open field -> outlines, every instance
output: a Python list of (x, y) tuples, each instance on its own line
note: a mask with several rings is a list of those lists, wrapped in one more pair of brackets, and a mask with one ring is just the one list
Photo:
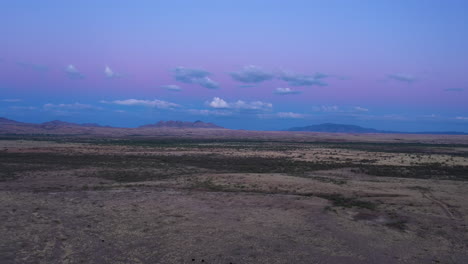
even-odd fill
[(314, 133), (314, 140), (310, 140), (311, 133), (274, 134), (263, 137), (259, 133), (252, 137), (237, 137), (221, 136), (213, 138), (186, 136), (181, 139), (160, 137), (110, 138), (4, 135), (0, 140), (0, 232), (0, 263), (397, 263), (468, 263), (468, 139), (462, 136), (424, 136), (410, 135), (346, 136)]

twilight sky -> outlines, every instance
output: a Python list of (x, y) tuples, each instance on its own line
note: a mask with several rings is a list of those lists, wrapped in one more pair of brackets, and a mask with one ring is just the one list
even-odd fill
[(238, 0), (234, 1), (208, 0), (148, 0), (130, 1), (86, 0), (74, 1), (52, 0), (0, 1), (0, 116), (27, 122), (42, 122), (57, 119), (65, 121), (131, 127), (163, 120), (210, 121), (229, 128), (244, 129), (273, 130), (327, 122), (353, 124), (381, 129), (407, 131), (468, 131), (468, 0)]

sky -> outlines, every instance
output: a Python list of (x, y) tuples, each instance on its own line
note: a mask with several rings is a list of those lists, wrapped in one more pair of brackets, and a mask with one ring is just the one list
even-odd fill
[(395, 131), (468, 131), (468, 0), (238, 0), (234, 1), (206, 0), (150, 0), (130, 1), (86, 0), (74, 1), (52, 0), (0, 1), (0, 116), (20, 121), (38, 123), (54, 120), (128, 127), (134, 127), (163, 120), (204, 121), (235, 129), (276, 130), (322, 123), (342, 123)]

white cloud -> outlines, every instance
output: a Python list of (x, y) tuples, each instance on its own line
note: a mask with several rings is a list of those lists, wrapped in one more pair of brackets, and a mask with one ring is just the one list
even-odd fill
[(44, 109), (49, 110), (59, 110), (57, 109), (64, 110), (99, 110), (103, 108), (93, 106), (88, 104), (75, 103), (71, 104), (54, 104), (48, 103), (43, 106)]
[(238, 102), (232, 103), (231, 102), (232, 108), (243, 110), (271, 110), (273, 106), (271, 103), (270, 103), (259, 101), (246, 102), (241, 100), (236, 101)]
[(331, 106), (327, 106), (323, 105), (325, 106), (319, 106), (313, 107), (313, 111), (320, 112), (340, 112), (340, 108), (339, 107), (335, 105)]
[(67, 75), (70, 79), (84, 79), (84, 75), (80, 73), (74, 65), (70, 64), (65, 69), (65, 71)]
[(330, 76), (320, 73), (318, 73), (311, 75), (300, 74), (288, 72), (283, 72), (280, 76), (279, 78), (284, 81), (288, 82), (289, 85), (294, 86), (324, 86), (328, 85), (322, 80)]
[(8, 108), (11, 108), (9, 109), (16, 110), (34, 110), (38, 109), (36, 107), (28, 106), (13, 106)]
[(207, 102), (207, 105), (213, 108), (224, 109), (244, 110), (261, 111), (268, 111), (272, 109), (273, 105), (270, 103), (259, 101), (254, 101), (248, 102), (240, 100), (239, 100), (235, 102), (227, 102), (224, 100), (218, 97), (214, 97), (212, 101), (211, 102)]
[(206, 88), (211, 89), (216, 89), (220, 88), (219, 84), (208, 77), (204, 77), (202, 78), (194, 79), (193, 82), (194, 83)]
[(145, 100), (131, 99), (127, 99), (125, 100), (104, 101), (101, 101), (101, 103), (110, 104), (122, 105), (127, 106), (139, 106), (152, 107), (160, 109), (171, 109), (175, 108), (180, 107), (180, 105), (173, 103), (161, 100), (156, 100), (158, 99), (152, 100)]
[(276, 88), (274, 92), (276, 94), (282, 95), (295, 94), (300, 94), (301, 92), (302, 91), (293, 90), (289, 88)]
[(212, 101), (208, 103), (209, 106), (213, 108), (217, 108), (224, 109), (231, 108), (229, 104), (225, 101), (222, 99), (218, 97), (214, 97)]
[(189, 109), (187, 112), (190, 114), (194, 115), (211, 116), (229, 116), (233, 115), (233, 112), (221, 109), (214, 110), (198, 109)]
[(11, 103), (19, 102), (22, 102), (22, 99), (3, 99), (0, 101), (4, 102)]
[(465, 117), (459, 116), (454, 119), (461, 120), (468, 120), (468, 117)]
[(354, 111), (361, 112), (368, 112), (369, 110), (369, 109), (358, 106), (357, 106), (353, 108)]
[(305, 115), (297, 113), (289, 112), (281, 112), (277, 113), (277, 116), (281, 118), (291, 118), (295, 119), (300, 118), (304, 118), (305, 116)]
[(273, 79), (274, 75), (258, 67), (253, 65), (245, 66), (245, 67), (239, 71), (230, 73), (231, 76), (234, 80), (245, 83), (259, 83), (264, 81)]
[(177, 85), (164, 85), (160, 87), (163, 89), (167, 89), (165, 90), (173, 91), (177, 92), (183, 90)]
[(121, 76), (121, 75), (114, 72), (109, 66), (105, 66), (104, 73), (106, 77), (110, 79), (115, 78), (120, 78)]
[(297, 119), (306, 118), (307, 116), (308, 115), (298, 113), (290, 112), (277, 112), (279, 113), (269, 114), (260, 114), (256, 115), (260, 118), (267, 119), (281, 118), (282, 119)]
[(211, 89), (216, 89), (220, 88), (219, 84), (208, 77), (210, 74), (209, 72), (204, 70), (198, 69), (194, 69), (182, 67), (177, 67), (174, 71), (174, 78), (178, 81), (185, 83), (190, 83), (197, 84), (206, 88)]

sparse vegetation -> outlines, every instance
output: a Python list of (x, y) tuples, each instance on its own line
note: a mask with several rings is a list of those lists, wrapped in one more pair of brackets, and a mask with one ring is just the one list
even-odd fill
[[(33, 141), (2, 141), (0, 147), (0, 200), (4, 209), (0, 215), (4, 219), (2, 233), (10, 245), (22, 245), (11, 252), (33, 252), (37, 258), (43, 251), (53, 255), (61, 250), (37, 249), (35, 245), (45, 245), (48, 240), (55, 245), (81, 248), (81, 241), (86, 241), (87, 249), (100, 251), (103, 246), (112, 251), (117, 247), (126, 252), (135, 247), (127, 241), (134, 241), (139, 245), (152, 245), (155, 237), (170, 245), (182, 245), (212, 247), (211, 238), (239, 245), (252, 242), (249, 247), (271, 240), (273, 247), (282, 248), (290, 245), (315, 248), (322, 240), (324, 249), (330, 247), (328, 236), (337, 234), (345, 239), (348, 246), (361, 237), (355, 235), (362, 231), (375, 242), (384, 237), (388, 242), (403, 238), (399, 231), (411, 230), (416, 232), (405, 232), (404, 236), (426, 245), (432, 241), (444, 240), (449, 250), (460, 246), (458, 233), (438, 232), (430, 227), (451, 226), (445, 230), (455, 230), (464, 212), (459, 198), (466, 194), (463, 188), (467, 180), (467, 165), (463, 148), (426, 145), (407, 145), (389, 144), (266, 141), (252, 140), (202, 140), (98, 139), (67, 137), (59, 138), (50, 136)], [(69, 226), (85, 227), (86, 232), (75, 232), (76, 240), (61, 230)], [(34, 234), (38, 242), (29, 245), (30, 234)], [(419, 152), (410, 154), (410, 148), (414, 148)], [(440, 197), (449, 196), (448, 202)], [(107, 262), (99, 259), (95, 263)]]
[(360, 200), (356, 198), (350, 197), (344, 197), (343, 195), (339, 194), (319, 194), (318, 197), (326, 199), (332, 202), (333, 206), (341, 207), (346, 208), (350, 208), (354, 207), (372, 210), (374, 210), (377, 208), (377, 204), (373, 202), (366, 201)]

